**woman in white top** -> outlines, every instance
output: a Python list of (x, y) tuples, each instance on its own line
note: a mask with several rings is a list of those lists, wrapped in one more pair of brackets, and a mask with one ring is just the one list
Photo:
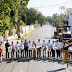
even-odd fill
[(16, 52), (16, 58), (19, 58), (19, 54), (20, 46), (18, 40), (16, 46), (15, 44)]
[(24, 45), (22, 39), (20, 44), (21, 54), (21, 58), (24, 57)]
[[(46, 57), (46, 44), (44, 39), (42, 44), (43, 52), (43, 57)], [(44, 54), (45, 54), (45, 55), (44, 56)]]
[(32, 57), (32, 45), (30, 41), (29, 41), (28, 45), (29, 53), (29, 57)]
[(32, 45), (33, 51), (33, 57), (36, 58), (36, 45), (34, 41), (33, 41)]

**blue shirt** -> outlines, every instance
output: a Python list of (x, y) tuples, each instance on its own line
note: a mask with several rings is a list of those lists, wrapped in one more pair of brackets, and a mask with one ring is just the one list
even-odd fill
[(24, 47), (28, 47), (28, 42), (24, 42)]

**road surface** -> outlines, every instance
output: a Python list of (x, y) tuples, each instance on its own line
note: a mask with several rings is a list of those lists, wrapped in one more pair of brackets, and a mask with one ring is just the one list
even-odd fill
[[(59, 58), (59, 60), (55, 58), (46, 58), (48, 57), (45, 58), (41, 57), (43, 58), (31, 59), (25, 59), (13, 60), (9, 62), (11, 63), (7, 63), (7, 61), (3, 61), (0, 65), (0, 72), (72, 72), (72, 69), (70, 65), (69, 68), (66, 68), (66, 64), (61, 60)], [(46, 40), (46, 43), (50, 38), (51, 41), (54, 40), (53, 37), (53, 35), (55, 28), (49, 25), (45, 25), (39, 29), (33, 33), (31, 33), (33, 34), (27, 37), (27, 41), (31, 40), (30, 41), (32, 42), (33, 41), (37, 42), (38, 39), (41, 39), (41, 41), (44, 40)], [(16, 42), (16, 41), (17, 40), (13, 41)], [(71, 64), (72, 66), (72, 61)]]

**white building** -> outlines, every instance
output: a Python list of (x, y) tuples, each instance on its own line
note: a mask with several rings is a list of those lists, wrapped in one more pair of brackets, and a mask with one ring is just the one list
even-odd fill
[(71, 27), (70, 29), (71, 31), (72, 34), (72, 8), (69, 8), (69, 24)]

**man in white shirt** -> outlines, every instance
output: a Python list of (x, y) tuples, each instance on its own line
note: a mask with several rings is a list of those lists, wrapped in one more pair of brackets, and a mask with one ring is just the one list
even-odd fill
[(55, 48), (54, 50), (55, 46), (54, 40), (52, 44), (51, 43), (52, 49), (51, 48), (52, 53), (52, 57), (55, 57)]
[[(29, 41), (28, 45), (29, 53), (29, 57), (32, 57), (32, 45), (30, 41)], [(30, 53), (31, 53), (31, 54), (30, 55)]]
[(15, 44), (16, 52), (16, 58), (19, 58), (19, 52), (20, 46), (18, 40), (16, 46)]
[(58, 59), (58, 55), (60, 58), (60, 44), (58, 40), (57, 41), (55, 44), (57, 56)]
[(24, 45), (22, 39), (20, 44), (21, 54), (21, 58), (24, 57)]
[(40, 41), (40, 40), (39, 38), (37, 44), (36, 42), (37, 50), (37, 58), (38, 56), (41, 57), (41, 49), (42, 45)]
[[(44, 39), (42, 45), (43, 51), (43, 58), (45, 56), (46, 57), (46, 44)], [(45, 54), (44, 56), (44, 52)]]
[[(47, 45), (48, 49), (48, 58), (50, 56), (51, 57), (51, 47), (52, 49), (51, 44), (49, 39)], [(49, 56), (49, 52), (50, 54)]]

